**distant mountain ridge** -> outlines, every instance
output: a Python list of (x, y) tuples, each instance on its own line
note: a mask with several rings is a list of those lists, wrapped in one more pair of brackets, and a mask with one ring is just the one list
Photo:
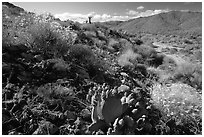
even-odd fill
[[(125, 21), (116, 21), (102, 22), (98, 22), (95, 24), (100, 24), (109, 28), (112, 29), (120, 30), (121, 29), (128, 32), (128, 33), (135, 34), (140, 33), (144, 33), (159, 34), (157, 33), (164, 34), (174, 34), (172, 33), (181, 34), (191, 34), (202, 35), (202, 13), (200, 12), (194, 12), (188, 11), (190, 12), (174, 11), (169, 11), (171, 12), (162, 13), (155, 15), (147, 17), (142, 17)], [(3, 16), (6, 15), (11, 16), (9, 15), (17, 16), (21, 14), (22, 13), (27, 13), (24, 9), (14, 5), (14, 4), (7, 2), (2, 2), (2, 12)]]
[(129, 33), (133, 33), (133, 34), (141, 32), (152, 33), (195, 33), (202, 34), (202, 13), (200, 12), (191, 12), (173, 11), (169, 11), (171, 12), (163, 13), (147, 17), (142, 17), (122, 22), (115, 26), (111, 26), (110, 28), (119, 30), (120, 29), (121, 29), (128, 32)]

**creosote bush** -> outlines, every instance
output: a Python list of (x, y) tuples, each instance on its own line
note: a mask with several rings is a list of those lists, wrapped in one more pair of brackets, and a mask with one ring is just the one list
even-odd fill
[(72, 42), (68, 43), (65, 38), (64, 40), (61, 36), (60, 32), (53, 29), (52, 28), (51, 24), (49, 23), (44, 22), (42, 23), (38, 22), (40, 23), (35, 24), (31, 26), (29, 31), (32, 37), (32, 41), (31, 41), (30, 45), (32, 45), (33, 49), (37, 51), (39, 51), (46, 55), (51, 54), (53, 54), (53, 56), (58, 57), (62, 56), (66, 54), (68, 50), (69, 45)]

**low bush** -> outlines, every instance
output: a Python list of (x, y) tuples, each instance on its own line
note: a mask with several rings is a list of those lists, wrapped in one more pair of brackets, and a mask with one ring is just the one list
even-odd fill
[(106, 66), (102, 64), (105, 62), (100, 61), (96, 55), (93, 52), (89, 46), (80, 44), (76, 44), (71, 46), (69, 51), (68, 54), (68, 60), (77, 65), (83, 68), (89, 73), (90, 77), (93, 77), (99, 74), (104, 71), (104, 66)]
[(72, 42), (68, 43), (67, 40), (62, 38), (60, 33), (59, 31), (55, 31), (52, 27), (50, 23), (42, 22), (42, 23), (40, 22), (35, 24), (30, 27), (29, 32), (30, 33), (32, 37), (32, 41), (30, 41), (30, 44), (34, 50), (41, 52), (45, 55), (47, 56), (51, 54), (51, 57), (59, 57), (65, 55), (66, 55), (67, 51), (68, 51), (68, 47), (69, 47), (71, 43)]
[[(164, 121), (169, 127), (172, 133), (172, 134), (176, 134), (175, 130), (176, 131), (179, 132), (179, 128), (180, 128), (184, 129), (182, 130), (183, 134), (201, 134), (202, 129), (198, 126), (201, 125), (202, 114), (201, 110), (202, 110), (201, 98), (202, 99), (201, 95), (193, 88), (187, 85), (188, 84), (175, 83), (168, 87), (164, 85), (157, 84), (153, 85), (153, 87), (151, 93), (152, 101), (156, 108), (158, 108), (162, 113), (162, 118)], [(173, 124), (169, 124), (170, 120), (176, 122)], [(180, 133), (176, 133), (178, 134), (182, 134)]]
[(141, 58), (141, 55), (140, 55), (136, 53), (130, 48), (126, 50), (125, 50), (123, 54), (121, 54), (118, 58), (118, 64), (121, 66), (131, 66), (135, 63)]
[(157, 53), (155, 49), (149, 46), (145, 45), (141, 45), (139, 46), (135, 46), (134, 48), (135, 52), (141, 55), (143, 55), (141, 56), (145, 59), (148, 58), (155, 57)]
[(198, 89), (202, 89), (202, 67), (198, 65), (194, 65), (189, 63), (184, 63), (180, 65), (179, 65), (175, 71), (173, 76), (172, 76), (175, 81), (182, 81), (182, 82), (192, 86), (193, 87), (194, 87)]

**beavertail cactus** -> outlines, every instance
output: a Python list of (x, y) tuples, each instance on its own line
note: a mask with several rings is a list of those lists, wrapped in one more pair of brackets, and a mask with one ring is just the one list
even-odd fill
[(119, 98), (118, 98), (114, 96), (115, 97), (110, 97), (105, 100), (102, 101), (102, 114), (104, 118), (104, 119), (107, 123), (111, 123), (112, 122), (118, 117), (122, 114), (123, 108), (122, 103)]
[(104, 90), (100, 95), (97, 91), (92, 98), (92, 103), (93, 107), (92, 112), (92, 120), (93, 122), (97, 122), (99, 120), (103, 120), (108, 124), (112, 122), (123, 113), (123, 106), (119, 96), (118, 97), (116, 93), (113, 93), (117, 91), (114, 90), (110, 91), (106, 91), (104, 94)]
[[(113, 121), (115, 123), (114, 127), (117, 127), (117, 129), (123, 126), (124, 121), (128, 127), (132, 127), (134, 124), (133, 118), (128, 116), (127, 115), (124, 119), (120, 120), (122, 115), (123, 114), (129, 110), (128, 108), (133, 107), (136, 105), (137, 101), (134, 97), (134, 93), (128, 94), (127, 91), (122, 92), (117, 89), (119, 88), (116, 87), (112, 89), (106, 88), (105, 87), (107, 86), (101, 86), (103, 87), (98, 87), (97, 91), (95, 91), (95, 92), (91, 99), (92, 105), (93, 106), (92, 111), (92, 120), (93, 122), (89, 129), (90, 129), (91, 132), (96, 131), (97, 131), (100, 129), (110, 126)], [(116, 130), (115, 128), (114, 131)], [(118, 121), (119, 119), (119, 123)]]

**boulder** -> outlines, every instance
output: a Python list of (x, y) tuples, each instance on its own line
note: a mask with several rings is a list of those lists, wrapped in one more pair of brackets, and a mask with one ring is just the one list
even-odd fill
[(130, 87), (126, 85), (120, 85), (122, 86), (118, 87), (118, 93), (124, 92), (122, 93), (129, 91), (130, 89)]

